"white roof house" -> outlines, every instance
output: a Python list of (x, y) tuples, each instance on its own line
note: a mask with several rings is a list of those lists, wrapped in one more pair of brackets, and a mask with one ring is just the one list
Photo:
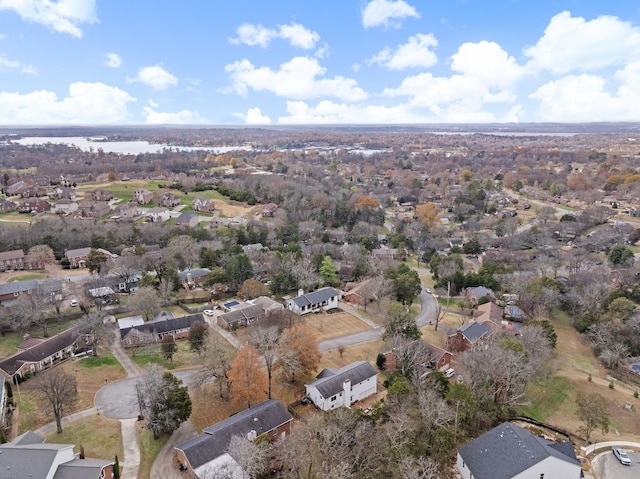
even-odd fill
[(338, 293), (333, 287), (325, 287), (316, 291), (305, 294), (302, 290), (300, 290), (297, 297), (287, 299), (285, 305), (290, 310), (297, 314), (302, 315), (313, 312), (318, 312), (322, 309), (327, 310), (339, 307), (338, 306)]

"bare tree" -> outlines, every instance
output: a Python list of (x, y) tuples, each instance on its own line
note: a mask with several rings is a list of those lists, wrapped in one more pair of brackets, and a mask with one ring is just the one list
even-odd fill
[(146, 321), (149, 321), (155, 313), (159, 312), (161, 308), (160, 298), (155, 290), (150, 287), (141, 287), (131, 295), (131, 299), (129, 303), (133, 309), (140, 312), (144, 317)]
[(579, 392), (576, 398), (577, 413), (578, 417), (582, 424), (579, 429), (579, 432), (585, 435), (586, 440), (589, 441), (591, 433), (596, 429), (600, 429), (603, 433), (607, 433), (609, 429), (609, 415), (607, 401), (603, 396), (597, 393), (587, 394)]
[(242, 469), (242, 477), (245, 479), (254, 479), (260, 477), (268, 470), (270, 455), (270, 446), (264, 441), (254, 441), (250, 440), (246, 437), (236, 435), (231, 438), (228, 447), (228, 454), (239, 464)]
[(206, 353), (203, 360), (203, 368), (199, 371), (196, 381), (199, 386), (204, 386), (214, 379), (218, 385), (219, 396), (223, 398), (227, 398), (229, 385), (228, 373), (233, 359), (233, 354), (226, 346), (226, 342), (221, 338), (219, 334), (214, 333), (209, 335), (207, 343)]
[(57, 433), (61, 434), (63, 431), (61, 422), (65, 411), (73, 406), (77, 399), (77, 384), (74, 376), (66, 372), (60, 367), (56, 367), (47, 371), (40, 373), (34, 381), (34, 386), (42, 395), (46, 402), (43, 401), (43, 407), (49, 406), (48, 410), (53, 413), (55, 420)]
[(272, 379), (273, 369), (276, 361), (278, 345), (281, 335), (280, 329), (276, 326), (270, 326), (265, 328), (261, 327), (255, 329), (252, 334), (252, 340), (263, 359), (267, 370), (268, 380), (268, 399), (272, 399)]

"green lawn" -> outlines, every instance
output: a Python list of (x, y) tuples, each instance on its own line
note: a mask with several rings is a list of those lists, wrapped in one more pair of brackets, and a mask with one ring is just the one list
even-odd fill
[(559, 408), (574, 388), (574, 385), (565, 376), (553, 376), (548, 378), (542, 379), (530, 384), (527, 388), (527, 397), (531, 401), (529, 405), (523, 408), (523, 413), (539, 421), (544, 422), (548, 420)]
[(165, 435), (154, 441), (152, 432), (146, 428), (142, 429), (138, 425), (138, 437), (140, 449), (140, 466), (138, 474), (138, 478), (149, 478), (152, 465), (155, 459), (166, 442), (170, 437)]
[(7, 282), (9, 283), (19, 281), (25, 281), (30, 280), (47, 278), (48, 276), (49, 275), (45, 272), (41, 272), (43, 273), (28, 273), (18, 276), (16, 276), (12, 278)]
[(80, 452), (81, 445), (84, 449), (86, 459), (97, 459), (114, 460), (117, 454), (121, 461), (123, 457), (123, 448), (120, 422), (116, 420), (106, 418), (102, 416), (94, 415), (64, 426), (62, 434), (52, 433), (45, 438), (47, 443), (70, 444), (75, 445), (74, 452)]
[(191, 351), (189, 341), (185, 339), (177, 341), (178, 348), (177, 352), (173, 354), (173, 361), (169, 361), (162, 356), (160, 344), (129, 350), (132, 361), (142, 368), (144, 368), (150, 363), (156, 363), (168, 370), (172, 370), (187, 367), (197, 366), (202, 363), (201, 358), (195, 353)]

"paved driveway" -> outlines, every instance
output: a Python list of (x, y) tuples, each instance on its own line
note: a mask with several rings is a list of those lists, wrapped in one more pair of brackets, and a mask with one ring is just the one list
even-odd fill
[(625, 449), (627, 452), (632, 462), (631, 466), (623, 466), (618, 460), (610, 451), (598, 455), (593, 462), (593, 469), (597, 479), (638, 479), (640, 476), (640, 452)]

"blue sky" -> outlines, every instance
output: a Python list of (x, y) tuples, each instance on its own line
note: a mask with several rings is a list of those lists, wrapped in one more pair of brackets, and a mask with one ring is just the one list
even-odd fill
[(155, 124), (261, 125), (636, 121), (640, 120), (640, 7), (634, 0), (337, 0), (309, 1), (197, 0), (0, 0), (0, 125), (118, 125)]

